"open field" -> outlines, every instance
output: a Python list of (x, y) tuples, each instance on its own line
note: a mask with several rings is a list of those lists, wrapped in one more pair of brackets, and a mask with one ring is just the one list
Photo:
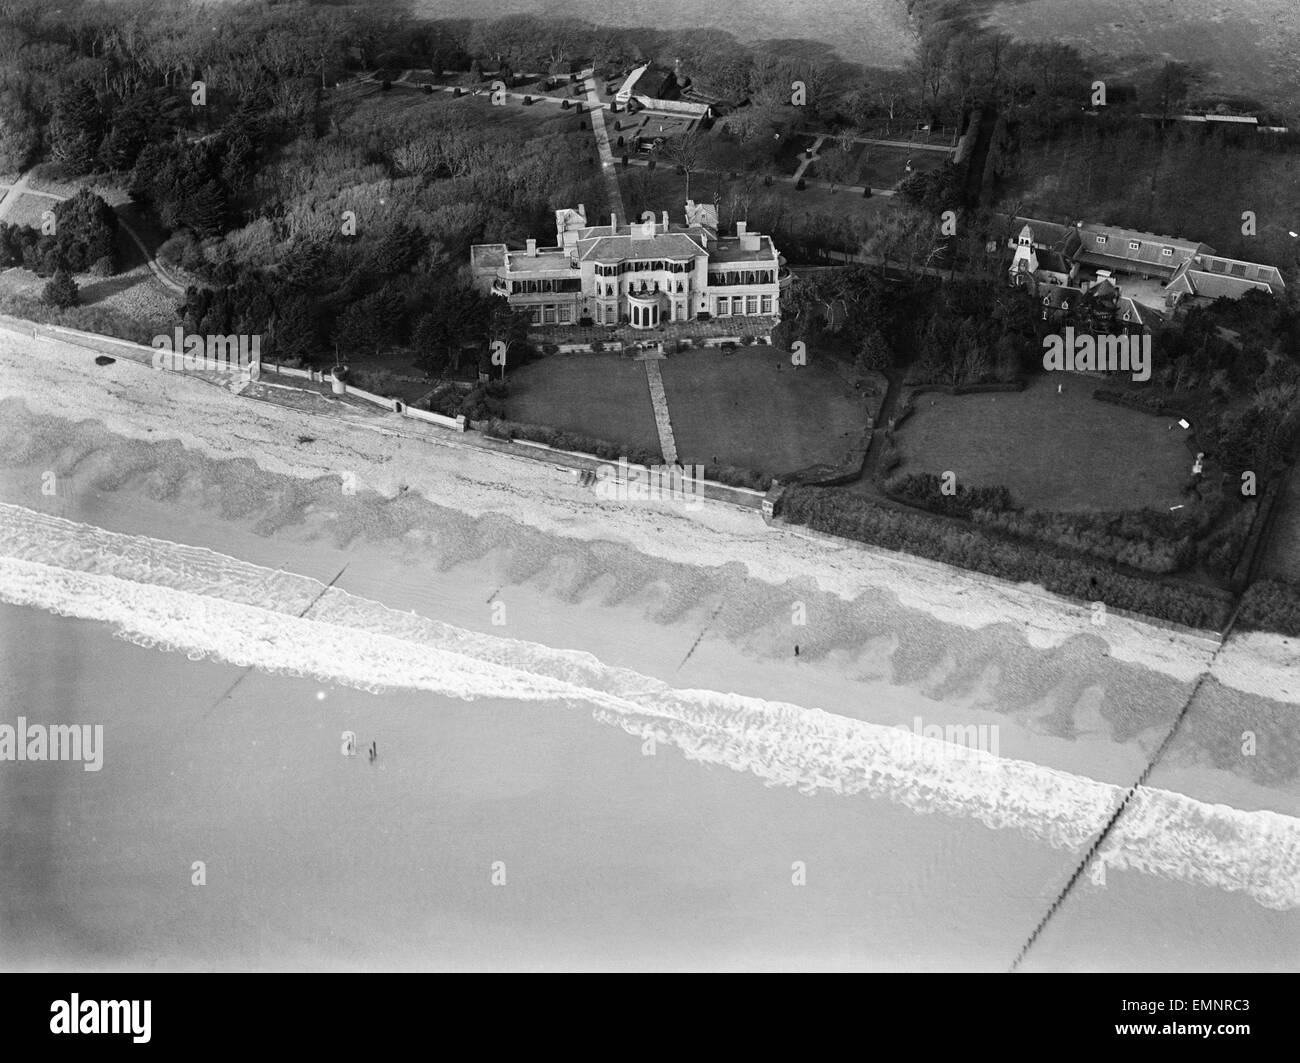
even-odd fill
[(659, 449), (659, 442), (644, 365), (627, 358), (605, 354), (556, 354), (509, 374), (510, 393), (505, 407), (510, 420), (545, 425), (615, 443)]
[[(1023, 144), (1015, 161), (1015, 171), (1002, 190), (1003, 202), (1019, 201), (1025, 214), (1048, 219), (1087, 218), (1152, 232), (1202, 240), (1223, 254), (1286, 266), (1300, 263), (1300, 243), (1287, 234), (1300, 227), (1300, 155), (1226, 144), (1191, 125), (1171, 129), (1162, 145), (1153, 124), (1103, 138), (1086, 126), (1045, 145)], [(1242, 211), (1253, 210), (1257, 217), (1257, 236), (1242, 235)]]
[[(800, 193), (792, 183), (776, 181), (770, 186), (745, 178), (732, 179), (725, 172), (693, 172), (690, 177), (690, 199), (710, 204), (716, 196), (720, 204), (720, 223), (724, 229), (729, 228), (733, 195), (739, 206), (748, 185), (751, 204), (758, 207), (765, 198), (775, 202), (786, 217), (796, 220), (809, 211), (822, 210), (873, 216), (892, 209), (892, 198), (880, 196), (863, 198), (861, 194), (811, 187)], [(618, 167), (618, 178), (625, 205), (631, 215), (636, 216), (643, 210), (670, 210), (670, 220), (680, 221), (682, 205), (686, 199), (686, 177), (676, 173), (669, 167), (660, 165), (653, 170), (633, 165), (625, 169)], [(750, 221), (760, 228), (770, 223), (757, 216), (767, 212), (760, 210), (750, 213)]]
[[(855, 144), (852, 150), (854, 164), (853, 173), (842, 183), (852, 185), (868, 185), (874, 188), (893, 188), (912, 173), (938, 169), (949, 157), (938, 152), (870, 144)], [(814, 161), (804, 175), (810, 179), (828, 179), (820, 170), (818, 161)], [(823, 142), (822, 152), (838, 150), (831, 139)]]
[(1292, 0), (1245, 0), (1228, 6), (1215, 0), (1182, 0), (1178, 3), (1135, 3), (1129, 0), (1018, 0), (993, 3), (985, 24), (1019, 38), (1037, 41), (1058, 40), (1091, 54), (1114, 57), (1114, 69), (1122, 74), (1163, 57), (1208, 65), (1214, 76), (1207, 87), (1259, 97), (1295, 96), (1300, 87), (1300, 67), (1295, 58), (1300, 48), (1300, 6)]
[(682, 463), (718, 463), (776, 474), (789, 473), (816, 463), (838, 464), (865, 428), (865, 401), (832, 367), (814, 362), (797, 369), (791, 365), (789, 352), (761, 346), (727, 353), (713, 350), (684, 352), (660, 363), (674, 433)]
[(1100, 382), (1095, 378), (1070, 374), (1053, 374), (1036, 379), (1022, 392), (954, 396), (927, 392), (916, 397), (917, 411), (900, 428), (897, 436), (903, 459), (897, 473), (956, 473), (959, 485), (1007, 487), (1016, 502), (1033, 509), (1111, 511), (1170, 507), (1185, 502), (1179, 491), (1189, 477), (1193, 458), (1184, 443), (1185, 433), (1172, 420), (1100, 402), (1090, 396)]
[[(968, 0), (962, 7), (991, 27), (1032, 42), (1060, 41), (1108, 61), (1104, 64), (1120, 75), (1164, 57), (1208, 65), (1214, 74), (1209, 87), (1272, 99), (1295, 95), (1300, 86), (1300, 7), (1291, 0), (1247, 0), (1228, 6), (1216, 0), (1185, 0), (1181, 3), (1136, 3), (1131, 0)], [(710, 26), (730, 32), (746, 44), (764, 43), (786, 56), (839, 58), (871, 66), (901, 68), (912, 55), (913, 43), (896, 0), (728, 0), (703, 6), (691, 0), (668, 0), (655, 6), (653, 17), (631, 0), (558, 0), (542, 4), (534, 0), (419, 0), (415, 13), (440, 18), (494, 18), (524, 12), (581, 18), (597, 24), (620, 27), (652, 25), (668, 31)]]
[(650, 11), (632, 0), (561, 0), (542, 4), (532, 0), (416, 0), (415, 14), (436, 18), (498, 18), (510, 14), (535, 13), (553, 17), (579, 18), (599, 25), (621, 27), (652, 25), (664, 31), (707, 27), (721, 29), (750, 44), (765, 43), (786, 56), (825, 55), (834, 52), (846, 60), (891, 67), (902, 66), (910, 53), (911, 39), (907, 33), (899, 5), (892, 0), (811, 0), (795, 4), (784, 0), (748, 0), (702, 5), (693, 0), (663, 0)]

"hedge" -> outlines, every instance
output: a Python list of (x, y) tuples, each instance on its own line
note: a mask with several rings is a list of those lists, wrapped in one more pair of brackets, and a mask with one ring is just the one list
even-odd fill
[(1243, 595), (1238, 621), (1241, 626), (1251, 629), (1275, 632), (1290, 637), (1300, 637), (1300, 584), (1287, 580), (1267, 579), (1252, 584)]
[(886, 492), (897, 500), (947, 516), (970, 517), (975, 510), (987, 510), (998, 512), (1015, 508), (1009, 490), (1003, 486), (987, 487), (971, 487), (956, 483), (954, 494), (947, 494), (942, 491), (943, 480), (940, 475), (931, 473), (911, 473), (886, 484)]
[(741, 487), (761, 491), (768, 491), (773, 477), (767, 474), (753, 470), (730, 466), (705, 464), (704, 479), (736, 487)]
[(787, 521), (827, 533), (987, 574), (1010, 581), (1036, 583), (1053, 593), (1085, 601), (1101, 601), (1110, 606), (1196, 628), (1223, 630), (1231, 607), (1231, 595), (1220, 590), (1183, 584), (1161, 583), (1123, 574), (1100, 562), (1077, 558), (1062, 558), (1013, 541), (1001, 540), (976, 525), (960, 526), (936, 520), (929, 515), (885, 506), (867, 496), (826, 489), (794, 486), (782, 495), (779, 512)]
[(1152, 414), (1165, 416), (1182, 413), (1189, 406), (1186, 398), (1179, 399), (1164, 392), (1153, 389), (1134, 390), (1113, 388), (1099, 388), (1093, 391), (1093, 399)]
[(1097, 559), (1121, 564), (1158, 575), (1170, 574), (1187, 568), (1197, 557), (1197, 545), (1191, 534), (1175, 538), (1165, 538), (1157, 535), (1125, 534), (1124, 515), (1038, 511), (1011, 512), (982, 509), (971, 514), (975, 523), (996, 528), (1021, 538), (1081, 552)]
[(515, 422), (493, 416), (482, 429), (485, 435), (498, 439), (511, 440), (518, 438), (540, 443), (557, 449), (588, 454), (612, 462), (624, 457), (630, 463), (649, 466), (663, 464), (664, 459), (660, 451), (649, 448), (628, 446), (564, 431), (547, 426)]

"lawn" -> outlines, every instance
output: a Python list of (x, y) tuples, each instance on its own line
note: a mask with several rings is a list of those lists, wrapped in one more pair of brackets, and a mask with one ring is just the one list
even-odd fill
[[(949, 158), (948, 154), (927, 150), (920, 150), (872, 144), (856, 144), (853, 149), (855, 167), (852, 176), (843, 183), (854, 185), (869, 185), (874, 188), (892, 188), (910, 175), (907, 170), (909, 163), (914, 173), (939, 168)], [(805, 175), (811, 179), (827, 179), (819, 170), (818, 163), (814, 161)], [(823, 142), (823, 151), (836, 150), (833, 140)]]
[(39, 228), (42, 224), (43, 214), (55, 206), (57, 202), (47, 197), (25, 193), (18, 196), (17, 201), (10, 208), (4, 220), (10, 224), (28, 226)]
[(510, 373), (506, 410), (509, 420), (545, 425), (615, 443), (659, 450), (659, 441), (644, 365), (621, 356), (606, 354), (554, 354)]
[(839, 464), (865, 428), (865, 399), (832, 367), (812, 357), (808, 366), (793, 368), (789, 352), (756, 346), (727, 353), (717, 350), (681, 352), (660, 363), (674, 436), (682, 463), (718, 463), (780, 475), (818, 463)]
[[(876, 215), (893, 209), (892, 197), (876, 196), (864, 198), (858, 193), (812, 187), (800, 192), (792, 183), (777, 181), (767, 187), (759, 180), (750, 183), (750, 225), (764, 226), (764, 215), (772, 214), (764, 205), (764, 199), (778, 201), (786, 219), (798, 219), (802, 214), (816, 210), (865, 215)], [(661, 164), (653, 170), (634, 164), (625, 169), (619, 164), (616, 168), (625, 206), (633, 218), (645, 210), (659, 211), (669, 209), (671, 222), (680, 222), (686, 195), (686, 177), (675, 172), (671, 167)], [(746, 180), (739, 178), (734, 180), (719, 172), (694, 172), (690, 178), (690, 197), (698, 202), (712, 203), (716, 196), (721, 205), (720, 221), (724, 230), (728, 230), (728, 209), (733, 191), (737, 194), (737, 201), (742, 203)]]
[(1184, 441), (1187, 434), (1171, 418), (1155, 416), (1096, 401), (1090, 396), (1100, 381), (1090, 377), (1061, 373), (1039, 377), (1025, 391), (955, 396), (927, 392), (916, 397), (916, 412), (900, 427), (897, 439), (904, 460), (895, 473), (955, 471), (959, 485), (1007, 487), (1018, 504), (1037, 509), (1067, 511), (1112, 511), (1151, 508), (1166, 509), (1184, 502), (1179, 491), (1190, 477), (1193, 457)]

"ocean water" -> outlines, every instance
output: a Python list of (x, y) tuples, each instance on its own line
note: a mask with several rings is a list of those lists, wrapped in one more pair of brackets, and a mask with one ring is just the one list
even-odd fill
[[(1125, 792), (1115, 784), (1006, 755), (942, 756), (943, 745), (891, 725), (770, 698), (678, 685), (575, 648), (476, 630), (453, 591), (434, 588), (435, 616), (396, 607), (317, 578), (216, 550), (0, 503), (0, 675), (8, 716), (105, 724), (105, 769), (87, 774), (76, 765), (0, 765), (0, 944), (16, 966), (588, 968), (1005, 968), (1036, 926)], [(1289, 966), (1297, 954), (1300, 820), (1264, 808), (1240, 809), (1155, 787), (1143, 790), (1045, 933), (1028, 960), (1059, 968), (1147, 964), (1161, 955), (1182, 966)], [(122, 510), (85, 494), (77, 505), (110, 524)], [(1210, 931), (1163, 933), (1192, 912)], [(342, 755), (343, 731), (356, 733), (360, 756)], [(447, 571), (448, 583), (475, 578), (461, 566)]]

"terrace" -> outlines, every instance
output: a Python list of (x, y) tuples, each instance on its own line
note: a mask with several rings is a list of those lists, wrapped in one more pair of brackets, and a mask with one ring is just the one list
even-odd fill
[(724, 337), (745, 337), (754, 338), (770, 336), (780, 319), (772, 316), (738, 316), (678, 322), (665, 322), (654, 328), (636, 328), (626, 323), (613, 326), (551, 325), (535, 326), (529, 330), (529, 341), (540, 343), (589, 345), (606, 343), (621, 343), (628, 345), (663, 342), (676, 343), (685, 340), (694, 343)]

